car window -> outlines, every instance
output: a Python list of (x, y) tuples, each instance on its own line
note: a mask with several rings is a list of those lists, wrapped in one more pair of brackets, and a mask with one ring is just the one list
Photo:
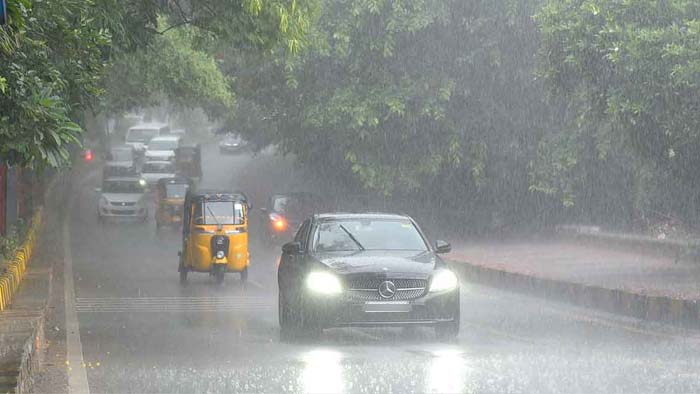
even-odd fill
[(177, 148), (178, 144), (179, 143), (175, 140), (171, 141), (172, 140), (152, 140), (149, 144), (148, 148), (150, 149), (148, 150), (164, 150), (162, 151), (170, 150), (174, 150)]
[(143, 188), (138, 181), (110, 181), (112, 180), (103, 182), (102, 193), (142, 193), (144, 192)]
[(129, 142), (140, 142), (145, 143), (150, 141), (150, 140), (158, 135), (158, 129), (130, 129), (127, 136), (126, 141)]
[(133, 153), (131, 150), (125, 149), (114, 149), (112, 150), (111, 151), (111, 160), (116, 161), (132, 161), (133, 159)]
[(142, 169), (142, 173), (174, 173), (175, 171), (174, 165), (171, 163), (154, 163), (145, 163)]
[(305, 248), (307, 244), (307, 236), (309, 229), (311, 220), (309, 219), (308, 219), (303, 222), (301, 226), (295, 235), (294, 241), (300, 243), (303, 249), (304, 248)]
[(323, 222), (316, 228), (314, 236), (314, 250), (321, 252), (351, 251), (364, 250), (400, 250), (423, 251), (428, 250), (426, 243), (412, 222), (406, 219), (381, 219), (379, 220), (336, 220)]

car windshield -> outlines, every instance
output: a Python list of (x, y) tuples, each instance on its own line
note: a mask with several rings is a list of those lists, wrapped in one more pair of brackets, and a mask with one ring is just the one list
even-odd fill
[(166, 162), (160, 163), (151, 162), (143, 164), (142, 173), (175, 173), (174, 165), (171, 163), (164, 163)]
[(205, 225), (239, 225), (244, 224), (245, 221), (243, 207), (242, 203), (230, 201), (206, 201), (196, 206), (194, 215), (196, 224)]
[(164, 151), (169, 150), (173, 150), (177, 148), (178, 142), (175, 140), (151, 140), (148, 146), (149, 150), (159, 150)]
[(184, 198), (188, 188), (188, 184), (167, 184), (166, 187), (166, 193), (168, 198)]
[(131, 167), (123, 166), (105, 166), (103, 169), (103, 177), (107, 178), (108, 177), (129, 176), (136, 175), (137, 170)]
[(127, 136), (126, 141), (129, 142), (140, 142), (145, 143), (150, 141), (154, 137), (158, 135), (158, 129), (130, 129)]
[(126, 180), (107, 180), (103, 182), (102, 193), (123, 193), (127, 194), (142, 193), (145, 191), (138, 181)]
[(111, 160), (114, 161), (132, 161), (133, 159), (133, 152), (129, 149), (112, 149), (111, 152)]
[(427, 251), (427, 246), (417, 229), (409, 219), (373, 219), (361, 220), (337, 220), (322, 222), (316, 229), (314, 240), (314, 249), (319, 252), (353, 251), (362, 250), (396, 250)]

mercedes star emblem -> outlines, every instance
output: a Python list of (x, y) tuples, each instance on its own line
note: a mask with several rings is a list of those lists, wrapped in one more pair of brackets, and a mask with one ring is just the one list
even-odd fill
[(394, 283), (390, 281), (385, 281), (380, 284), (380, 285), (378, 289), (380, 296), (386, 299), (392, 298), (395, 295), (396, 291), (396, 287)]

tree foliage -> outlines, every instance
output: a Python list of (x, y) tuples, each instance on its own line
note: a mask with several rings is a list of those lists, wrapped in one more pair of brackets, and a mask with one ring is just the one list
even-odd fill
[[(250, 0), (161, 1), (157, 0), (8, 0), (10, 24), (0, 30), (0, 104), (4, 110), (0, 114), (0, 158), (9, 164), (59, 166), (68, 160), (68, 145), (80, 140), (82, 120), (84, 111), (101, 110), (115, 111), (137, 103), (142, 104), (159, 96), (177, 104), (202, 105), (215, 114), (227, 113), (234, 101), (229, 81), (221, 75), (207, 45), (201, 45), (206, 38), (227, 41), (230, 45), (266, 52), (280, 46), (293, 53), (303, 47), (306, 31), (311, 23), (315, 8), (315, 0), (270, 1)], [(105, 94), (105, 84), (113, 94), (98, 107)]]

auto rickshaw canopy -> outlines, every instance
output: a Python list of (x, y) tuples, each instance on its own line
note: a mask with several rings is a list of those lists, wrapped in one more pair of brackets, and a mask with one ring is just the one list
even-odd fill
[(159, 179), (157, 183), (157, 191), (160, 198), (167, 199), (185, 199), (186, 196), (189, 190), (193, 189), (193, 182), (187, 177), (176, 177)]

